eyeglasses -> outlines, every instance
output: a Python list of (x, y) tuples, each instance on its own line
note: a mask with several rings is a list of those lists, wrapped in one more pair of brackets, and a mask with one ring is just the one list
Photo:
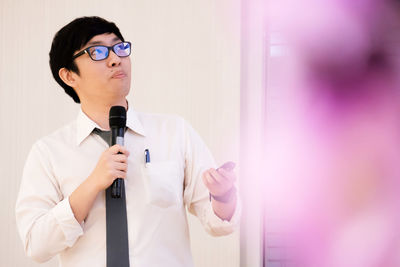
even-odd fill
[(128, 57), (131, 53), (131, 43), (129, 42), (121, 42), (112, 46), (108, 46), (98, 45), (88, 47), (85, 49), (79, 52), (71, 58), (73, 60), (82, 55), (86, 53), (89, 55), (92, 60), (97, 61), (103, 60), (107, 58), (108, 58), (111, 48), (115, 54), (120, 57)]

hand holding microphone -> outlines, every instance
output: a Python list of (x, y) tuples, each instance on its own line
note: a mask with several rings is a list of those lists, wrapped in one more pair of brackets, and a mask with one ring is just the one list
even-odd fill
[(129, 156), (129, 152), (123, 147), (124, 143), (124, 137), (126, 121), (126, 109), (122, 106), (112, 106), (109, 113), (109, 122), (111, 133), (110, 148), (103, 152), (94, 170), (91, 175), (91, 178), (99, 191), (104, 190), (111, 186), (111, 196), (114, 198), (121, 198), (121, 188), (123, 181), (122, 179), (126, 178), (127, 164), (127, 157)]
[[(112, 106), (109, 113), (109, 123), (111, 131), (111, 146), (117, 144), (123, 147), (124, 143), (124, 136), (126, 124), (126, 111), (125, 107), (121, 106)], [(112, 187), (111, 196), (114, 198), (121, 198), (121, 187), (123, 182), (122, 177), (116, 178), (111, 186)]]
[(116, 178), (126, 179), (127, 163), (127, 159), (129, 155), (129, 151), (123, 147), (119, 145), (114, 145), (103, 152), (91, 176), (98, 191), (102, 191), (111, 186)]

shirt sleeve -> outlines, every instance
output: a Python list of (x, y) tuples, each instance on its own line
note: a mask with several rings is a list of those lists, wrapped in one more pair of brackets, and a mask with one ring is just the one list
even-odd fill
[(216, 165), (212, 155), (207, 147), (201, 138), (190, 125), (184, 122), (185, 142), (185, 179), (184, 200), (189, 212), (198, 217), (206, 231), (213, 236), (218, 236), (230, 234), (238, 227), (241, 207), (239, 199), (238, 198), (236, 208), (233, 217), (228, 221), (220, 219), (214, 212), (211, 202), (209, 200), (209, 192), (202, 179), (203, 172), (210, 168), (215, 168)]
[(28, 256), (39, 262), (43, 262), (48, 260), (63, 250), (74, 245), (76, 241), (83, 233), (83, 226), (76, 221), (70, 205), (68, 197), (64, 198), (54, 174), (44, 145), (39, 141), (32, 147), (25, 164), (24, 170), (16, 205), (16, 221), (20, 236), (22, 240), (25, 252)]

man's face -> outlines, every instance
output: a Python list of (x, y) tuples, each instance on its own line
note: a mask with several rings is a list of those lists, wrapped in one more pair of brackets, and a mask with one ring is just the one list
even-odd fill
[[(130, 57), (119, 57), (111, 49), (107, 58), (100, 61), (93, 61), (88, 54), (84, 54), (76, 58), (75, 62), (79, 70), (79, 76), (75, 74), (76, 80), (76, 84), (75, 88), (79, 96), (82, 103), (88, 102), (94, 104), (115, 104), (124, 101), (130, 89), (131, 73), (131, 64)], [(80, 51), (90, 46), (97, 45), (112, 46), (122, 41), (113, 33), (107, 33), (95, 36), (79, 51)], [(74, 54), (78, 52), (77, 50)]]

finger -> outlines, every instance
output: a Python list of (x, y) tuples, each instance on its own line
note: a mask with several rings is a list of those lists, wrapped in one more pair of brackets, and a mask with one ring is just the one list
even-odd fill
[(213, 185), (217, 183), (216, 180), (214, 180), (211, 176), (209, 171), (208, 170), (205, 174), (207, 180), (210, 185)]
[(122, 153), (128, 157), (129, 157), (130, 153), (129, 150), (127, 150), (124, 146), (123, 149)]
[(126, 172), (127, 170), (127, 164), (123, 163), (116, 162), (118, 163), (115, 163), (114, 167), (116, 170)]
[(225, 182), (225, 180), (222, 176), (222, 175), (218, 173), (215, 169), (210, 169), (210, 175), (217, 183), (221, 183), (220, 184)]
[(116, 155), (112, 155), (112, 160), (115, 162), (127, 163), (127, 159), (128, 159), (126, 155), (122, 154), (114, 154)]
[(125, 179), (126, 177), (126, 172), (116, 170), (115, 172), (114, 170), (114, 173), (113, 178), (115, 179), (120, 178)]
[(211, 187), (210, 186), (210, 184), (204, 172), (203, 174), (203, 178), (202, 176), (203, 180), (203, 181), (207, 188)]
[(227, 180), (231, 182), (234, 182), (236, 180), (236, 176), (234, 172), (232, 171), (228, 171), (222, 168), (219, 168), (217, 172)]
[(122, 146), (117, 144), (114, 145), (109, 148), (109, 152), (112, 154), (117, 154), (122, 148)]
[(115, 145), (109, 148), (110, 153), (112, 154), (116, 154), (121, 153), (127, 156), (129, 156), (129, 152), (125, 147), (118, 144)]

